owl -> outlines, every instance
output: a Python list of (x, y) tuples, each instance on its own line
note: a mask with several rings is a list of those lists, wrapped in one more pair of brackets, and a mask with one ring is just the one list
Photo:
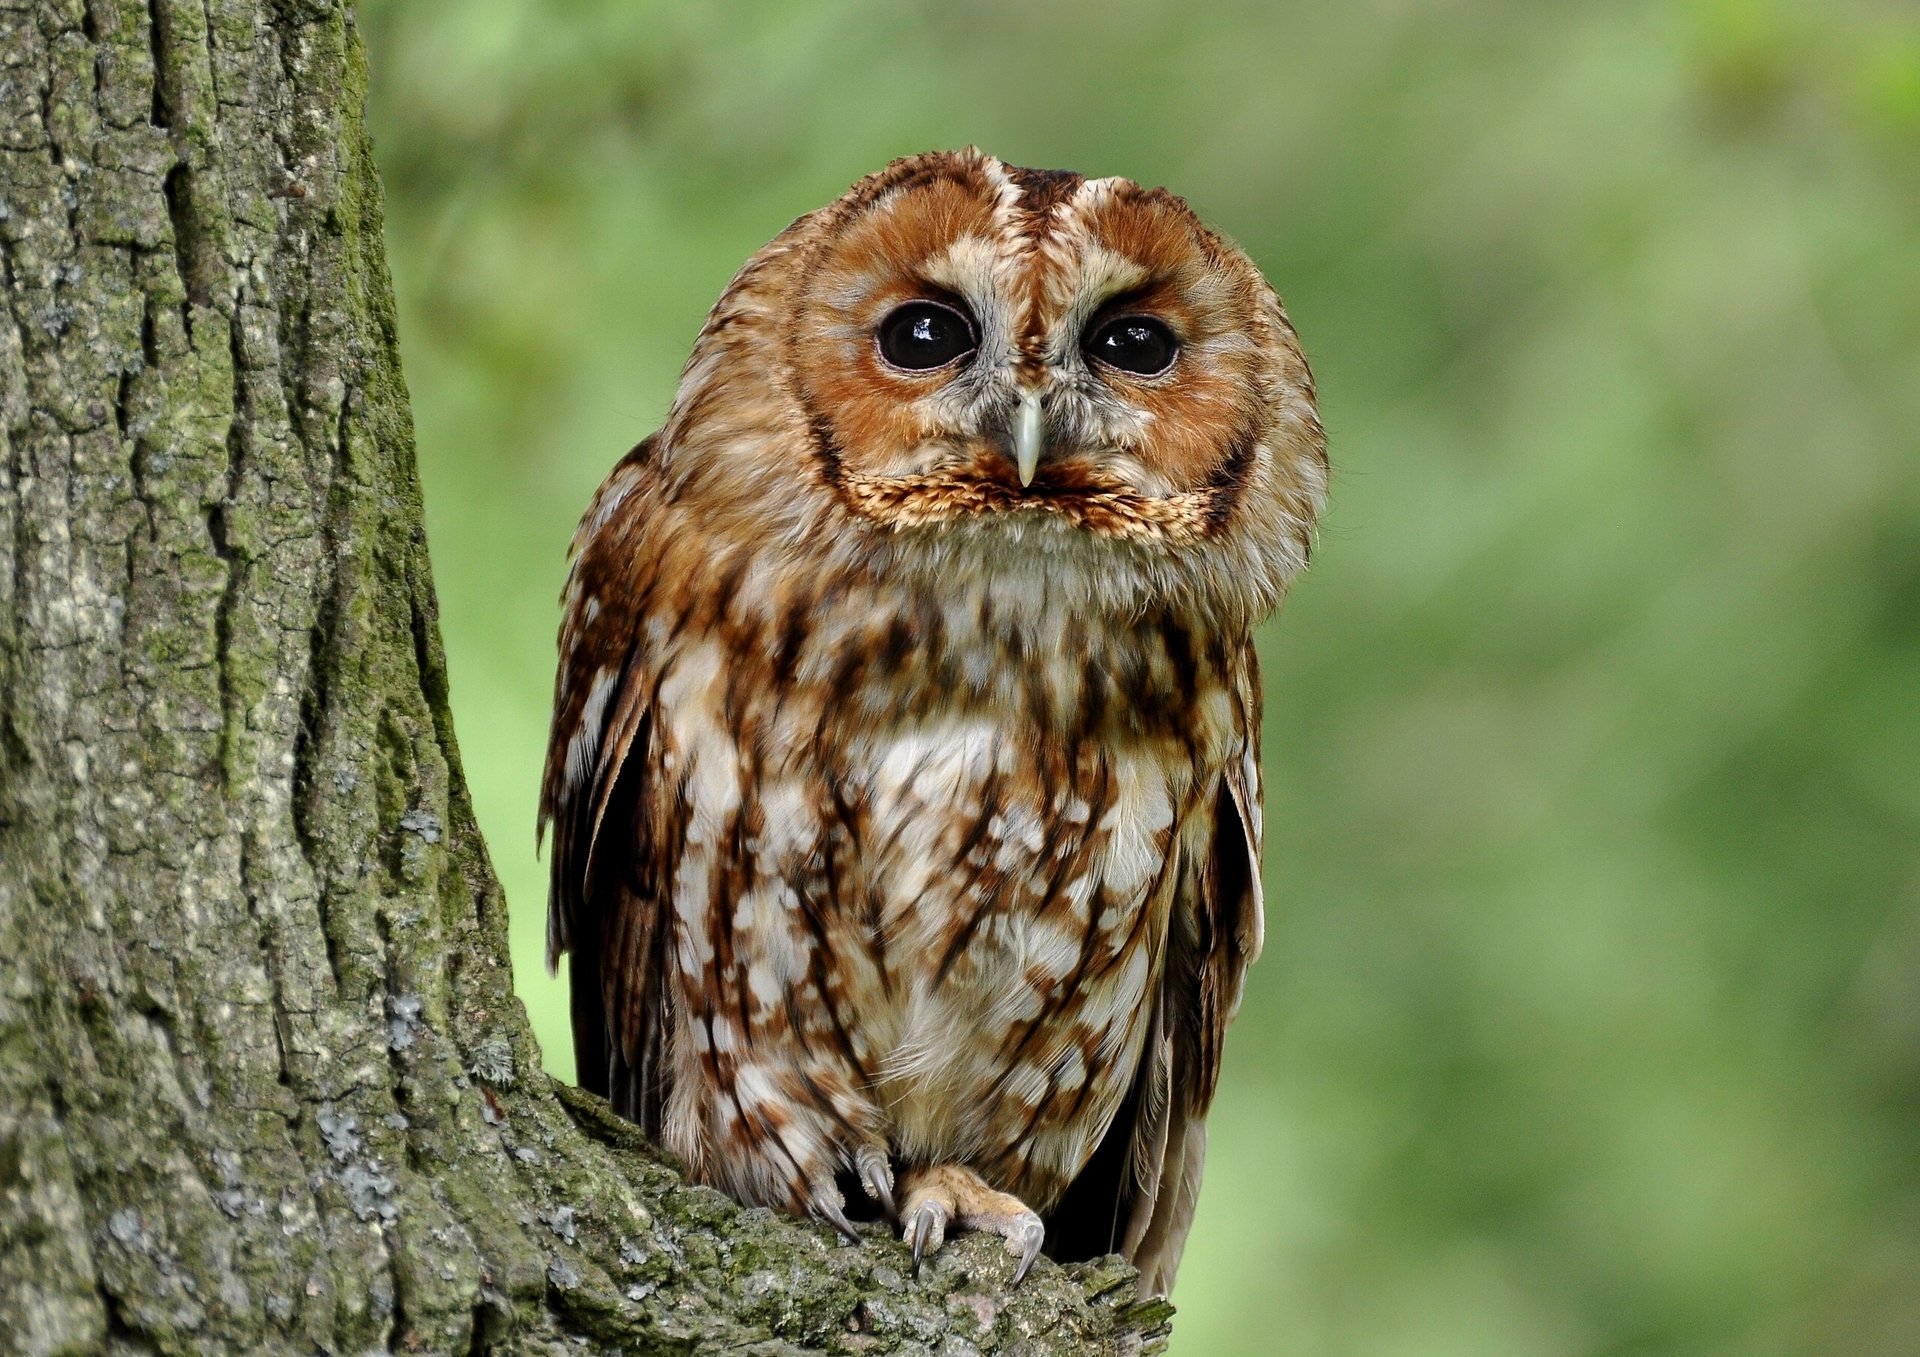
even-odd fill
[(1153, 1294), (1170, 1288), (1195, 1205), (1224, 1035), (1261, 942), (1260, 692), (1252, 634), (1305, 565), (1327, 468), (1309, 369), (1278, 297), (1253, 264), (1170, 193), (1119, 179), (1013, 167), (970, 148), (900, 159), (788, 227), (741, 268), (700, 330), (665, 424), (614, 467), (580, 523), (567, 582), (540, 827), (552, 833), (548, 963), (568, 953), (579, 1078), (711, 1184), (740, 1201), (817, 1217), (855, 1238), (849, 1215), (888, 1218), (920, 1259), (957, 1229), (993, 1232), (1017, 1257), (1016, 1284), (1042, 1250), (1062, 1261), (1122, 1252)]

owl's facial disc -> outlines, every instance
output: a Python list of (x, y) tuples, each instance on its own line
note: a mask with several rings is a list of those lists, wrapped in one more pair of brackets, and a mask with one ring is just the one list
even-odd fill
[(899, 531), (956, 526), (1028, 540), (1038, 522), (1104, 537), (1179, 544), (1221, 532), (1290, 401), (1310, 412), (1311, 388), (1276, 299), (1247, 257), (1206, 229), (1177, 197), (1126, 182), (1016, 169), (970, 152), (917, 158), (865, 182), (827, 212), (799, 267), (782, 339), (789, 384), (804, 413), (816, 464), (828, 489), (855, 515)]

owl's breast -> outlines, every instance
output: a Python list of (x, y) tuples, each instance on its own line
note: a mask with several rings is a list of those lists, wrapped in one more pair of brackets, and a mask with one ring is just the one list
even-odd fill
[[(653, 733), (669, 822), (655, 836), (676, 847), (672, 878), (678, 967), (690, 1010), (684, 1059), (709, 1064), (704, 1086), (723, 1087), (726, 1061), (747, 1062), (749, 1095), (791, 1076), (790, 1097), (813, 1097), (831, 1072), (881, 1114), (892, 1150), (910, 1162), (965, 1162), (1044, 1211), (1086, 1162), (1130, 1088), (1154, 1014), (1172, 909), (1191, 887), (1202, 808), (1213, 805), (1221, 770), (1242, 739), (1228, 697), (1227, 648), (1200, 627), (1165, 617), (1101, 624), (1072, 609), (1050, 617), (1036, 600), (957, 587), (938, 599), (895, 600), (849, 590), (801, 627), (736, 625), (673, 635)], [(768, 683), (744, 679), (771, 654)]]
[(892, 1123), (895, 1146), (908, 1157), (959, 1160), (1018, 1177), (1020, 1195), (1037, 1204), (1051, 1200), (1084, 1162), (1130, 1086), (1151, 1012), (1198, 774), (1190, 749), (1176, 742), (1116, 737), (1064, 746), (1045, 738), (1020, 712), (975, 712), (916, 723), (865, 743), (859, 766), (845, 770), (860, 850), (845, 860), (839, 897), (866, 903), (841, 915), (846, 953), (861, 952), (872, 973), (854, 1037)]

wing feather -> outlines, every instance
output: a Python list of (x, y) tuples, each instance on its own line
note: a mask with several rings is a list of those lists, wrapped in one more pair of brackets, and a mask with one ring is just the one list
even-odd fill
[(1051, 1217), (1053, 1253), (1063, 1259), (1090, 1257), (1117, 1249), (1140, 1269), (1142, 1294), (1165, 1294), (1172, 1286), (1197, 1201), (1206, 1150), (1205, 1119), (1217, 1086), (1225, 1032), (1240, 1004), (1246, 970), (1263, 946), (1263, 904), (1258, 867), (1262, 836), (1259, 759), (1260, 700), (1257, 674), (1250, 651), (1234, 686), (1235, 722), (1244, 735), (1242, 746), (1221, 771), (1212, 800), (1210, 852), (1184, 872), (1169, 933), (1162, 985), (1135, 1083), (1103, 1141)]
[[(581, 1086), (608, 1097), (617, 1110), (657, 1137), (664, 1099), (666, 1021), (663, 986), (668, 928), (650, 805), (651, 666), (643, 648), (644, 562), (636, 555), (653, 439), (630, 452), (604, 483), (579, 527), (563, 603), (559, 673), (542, 790), (540, 833), (552, 830), (548, 924), (548, 965), (556, 968), (561, 953), (571, 954), (571, 1002), (577, 1073)], [(617, 853), (598, 850), (617, 842)]]

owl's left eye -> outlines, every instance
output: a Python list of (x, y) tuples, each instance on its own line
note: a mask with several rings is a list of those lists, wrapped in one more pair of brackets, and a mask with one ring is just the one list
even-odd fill
[(882, 322), (877, 335), (878, 348), (886, 361), (897, 368), (913, 371), (924, 371), (942, 367), (973, 352), (978, 346), (971, 318), (944, 304), (921, 300), (907, 303), (895, 309)]
[(1178, 343), (1166, 325), (1150, 316), (1123, 316), (1103, 324), (1086, 342), (1086, 350), (1094, 358), (1128, 373), (1151, 376), (1165, 372), (1172, 364), (1178, 352)]

